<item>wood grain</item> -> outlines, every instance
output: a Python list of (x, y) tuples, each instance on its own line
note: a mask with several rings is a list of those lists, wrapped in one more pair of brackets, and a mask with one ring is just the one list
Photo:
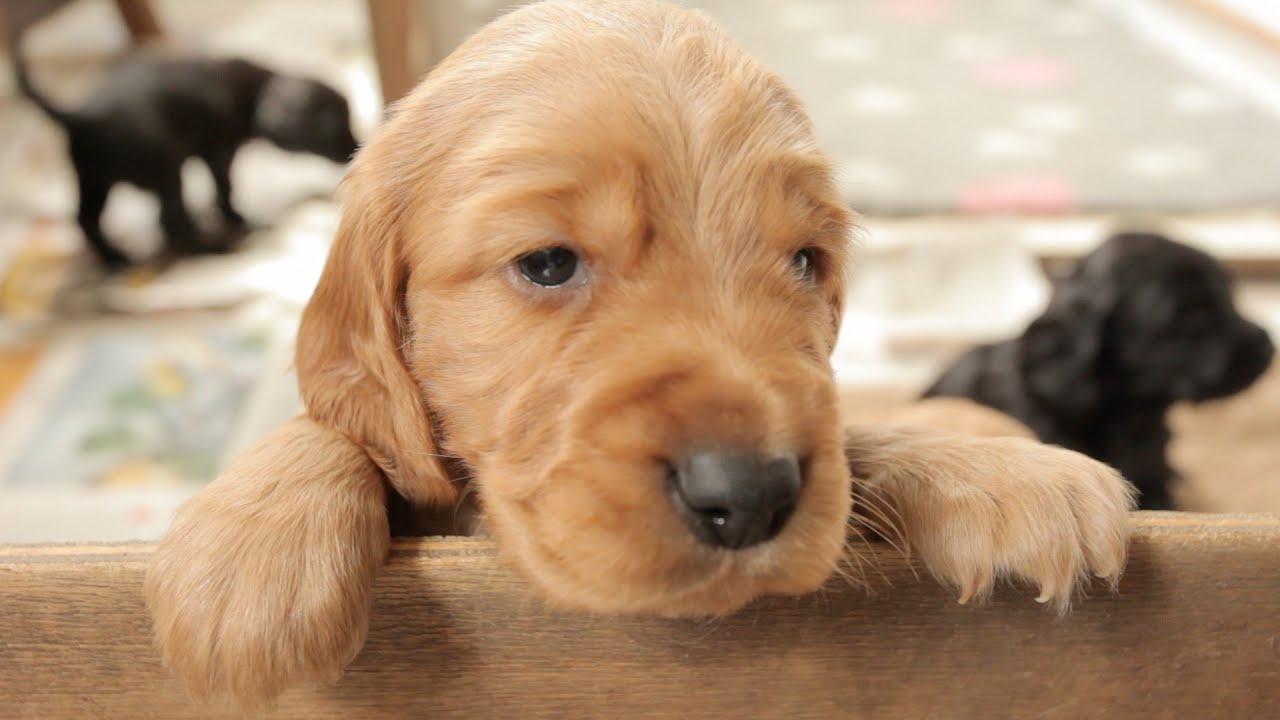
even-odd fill
[[(725, 620), (707, 621), (608, 618), (549, 612), (529, 596), (524, 584), (500, 565), (489, 542), (465, 539), (398, 541), (377, 589), (369, 643), (338, 686), (292, 690), (271, 718), (482, 717), (1058, 718), (1223, 718), (1280, 716), (1280, 515), (1211, 516), (1140, 513), (1129, 570), (1117, 595), (1100, 589), (1062, 621), (1017, 590), (1001, 587), (992, 605), (965, 608), (895, 553), (881, 547), (868, 552), (871, 593), (839, 583), (812, 597), (765, 600)], [(236, 717), (227, 707), (196, 707), (160, 668), (152, 647), (140, 589), (149, 545), (0, 548), (0, 718), (163, 718)]]

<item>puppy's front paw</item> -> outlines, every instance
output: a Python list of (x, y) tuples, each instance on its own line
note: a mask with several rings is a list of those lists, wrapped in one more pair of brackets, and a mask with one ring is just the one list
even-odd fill
[(910, 462), (879, 464), (878, 471), (867, 476), (860, 501), (891, 518), (910, 552), (918, 554), (935, 576), (959, 589), (960, 602), (989, 597), (996, 578), (1032, 583), (1039, 589), (1037, 600), (1066, 611), (1075, 592), (1093, 575), (1116, 583), (1124, 567), (1130, 530), (1128, 512), (1134, 508), (1134, 490), (1116, 471), (1079, 453), (1019, 438), (973, 438), (951, 435), (924, 434), (914, 439)]
[(269, 702), (291, 685), (303, 680), (334, 682), (365, 642), (372, 581), (385, 556), (389, 539), (382, 479), (366, 458), (344, 460), (318, 445), (309, 459), (299, 452), (307, 447), (287, 425), (234, 464), (229, 471), (183, 505), (157, 551), (146, 579), (146, 593), (162, 658), (198, 699), (226, 690), (242, 707), (257, 707)]

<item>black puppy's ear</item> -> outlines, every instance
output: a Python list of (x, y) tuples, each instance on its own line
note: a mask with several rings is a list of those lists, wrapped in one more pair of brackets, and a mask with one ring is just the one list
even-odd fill
[(1088, 288), (1077, 274), (1058, 282), (1048, 308), (1027, 327), (1019, 342), (1019, 368), (1030, 394), (1051, 407), (1055, 412), (1071, 417), (1085, 417), (1096, 408), (1100, 393), (1096, 376), (1098, 358), (1102, 347), (1107, 301), (1096, 288)]

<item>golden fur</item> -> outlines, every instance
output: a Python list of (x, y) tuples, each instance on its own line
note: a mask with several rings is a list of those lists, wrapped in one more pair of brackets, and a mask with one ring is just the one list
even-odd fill
[(1036, 439), (1035, 434), (1019, 421), (1001, 412), (967, 399), (941, 396), (916, 400), (906, 399), (891, 395), (882, 401), (865, 393), (846, 388), (840, 395), (841, 420), (847, 425), (880, 424), (906, 425), (952, 431), (969, 435), (999, 437), (1003, 436)]
[[(308, 413), (266, 439), (184, 506), (157, 554), (146, 588), (164, 660), (200, 697), (223, 687), (245, 704), (263, 703), (300, 678), (335, 678), (361, 644), (368, 621), (370, 585), (386, 550), (385, 486), (419, 504), (452, 504), (464, 479), (478, 489), (487, 528), (511, 564), (553, 605), (601, 612), (703, 615), (731, 612), (763, 593), (809, 593), (829, 580), (844, 554), (853, 495), (846, 452), (863, 482), (857, 496), (870, 517), (887, 516), (935, 573), (975, 597), (1002, 574), (1039, 585), (1042, 598), (1064, 606), (1086, 570), (1115, 579), (1124, 561), (1129, 497), (1115, 473), (1079, 455), (1016, 438), (972, 438), (940, 431), (863, 427), (842, 438), (829, 359), (840, 320), (851, 218), (795, 95), (700, 15), (661, 2), (542, 2), (517, 11), (474, 35), (411, 94), (352, 164), (339, 234), (300, 329), (296, 364)], [(806, 460), (803, 492), (791, 519), (775, 540), (733, 552), (700, 543), (675, 514), (663, 489), (667, 458), (716, 444), (795, 452)], [(549, 245), (571, 246), (585, 259), (586, 281), (554, 290), (530, 286), (511, 267), (519, 255)], [(803, 247), (816, 248), (817, 272), (811, 283), (798, 277), (788, 262)]]

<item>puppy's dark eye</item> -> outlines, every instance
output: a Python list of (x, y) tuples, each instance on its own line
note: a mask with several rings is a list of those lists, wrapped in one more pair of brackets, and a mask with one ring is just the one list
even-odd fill
[(798, 278), (807, 282), (811, 282), (816, 279), (817, 267), (817, 256), (818, 252), (815, 248), (807, 247), (796, 252), (792, 257), (791, 262), (791, 266)]
[(563, 247), (556, 246), (536, 250), (520, 257), (516, 262), (518, 269), (531, 282), (544, 287), (556, 287), (566, 284), (579, 273), (579, 259), (573, 251)]

